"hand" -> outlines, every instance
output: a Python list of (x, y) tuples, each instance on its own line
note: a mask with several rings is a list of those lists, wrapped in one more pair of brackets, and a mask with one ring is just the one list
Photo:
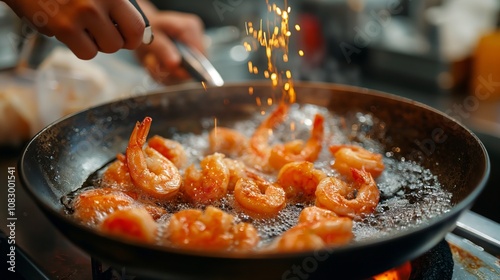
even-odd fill
[(80, 59), (92, 59), (98, 52), (113, 53), (122, 48), (135, 49), (142, 43), (142, 36), (145, 28), (145, 24), (140, 14), (130, 2), (126, 0), (76, 0), (66, 1), (46, 0), (42, 1), (22, 0), (5, 0), (6, 4), (10, 6), (19, 17), (28, 20), (39, 32), (48, 36), (54, 36), (63, 43)]
[(153, 78), (159, 82), (166, 84), (175, 83), (190, 78), (188, 73), (181, 65), (181, 56), (172, 40), (177, 40), (204, 53), (203, 37), (204, 33), (204, 27), (200, 18), (193, 14), (170, 11), (160, 11), (150, 3), (146, 1), (137, 1), (148, 18), (154, 34), (154, 41), (149, 45), (142, 45), (135, 51), (138, 58)]

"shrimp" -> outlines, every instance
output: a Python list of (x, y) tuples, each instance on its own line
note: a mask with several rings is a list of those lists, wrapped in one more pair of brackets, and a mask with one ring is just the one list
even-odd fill
[(339, 246), (349, 243), (353, 238), (353, 234), (352, 229), (353, 223), (351, 219), (343, 217), (337, 217), (334, 219), (323, 219), (313, 222), (301, 223), (289, 229), (278, 238), (272, 246), (274, 250), (282, 252), (313, 250), (324, 248), (326, 246)]
[(99, 226), (102, 231), (111, 235), (131, 240), (151, 243), (155, 243), (158, 227), (158, 225), (145, 208), (135, 207), (132, 208), (117, 210), (106, 217)]
[(168, 198), (176, 194), (180, 187), (182, 178), (178, 169), (173, 163), (154, 149), (148, 146), (143, 149), (152, 121), (151, 117), (146, 117), (142, 123), (137, 123), (130, 137), (129, 145), (126, 150), (126, 159), (130, 175), (134, 185), (150, 196), (161, 199)]
[[(316, 191), (316, 205), (330, 210), (341, 216), (347, 216), (353, 218), (357, 218), (368, 214), (373, 213), (378, 204), (380, 196), (380, 192), (373, 178), (369, 172), (362, 170), (351, 168), (353, 184), (349, 184), (335, 177), (328, 177), (322, 180), (318, 185)], [(356, 193), (354, 198), (351, 199), (347, 197), (354, 193)]]
[(310, 223), (322, 220), (329, 219), (334, 219), (338, 217), (338, 216), (335, 212), (315, 206), (311, 206), (303, 209), (299, 215), (298, 219), (298, 223)]
[(154, 220), (158, 220), (166, 214), (167, 214), (167, 211), (163, 208), (162, 207), (151, 204), (143, 203), (145, 204), (139, 204), (144, 206), (144, 207), (148, 212)]
[(215, 127), (209, 134), (209, 148), (212, 153), (219, 152), (231, 157), (237, 157), (243, 154), (248, 151), (249, 143), (249, 139), (244, 135), (236, 130), (222, 127)]
[(362, 169), (363, 168), (368, 172), (375, 178), (381, 175), (385, 167), (383, 161), (382, 155), (375, 153), (369, 151), (359, 146), (353, 145), (334, 145), (329, 148), (331, 153), (335, 157), (335, 161), (332, 167), (337, 170), (342, 175), (349, 177), (351, 176), (351, 172), (350, 168)]
[(253, 215), (257, 217), (264, 217), (276, 215), (279, 211), (285, 207), (286, 201), (286, 195), (284, 190), (280, 187), (264, 180), (261, 178), (241, 178), (236, 184), (234, 190), (234, 197), (239, 206), (241, 206), (249, 215)]
[(187, 168), (184, 175), (183, 192), (195, 203), (207, 204), (220, 199), (226, 194), (229, 182), (229, 170), (224, 162), (225, 155), (219, 153), (215, 153), (204, 158), (200, 163), (201, 171), (197, 169), (194, 164)]
[(187, 155), (185, 150), (183, 146), (179, 142), (156, 135), (148, 140), (148, 146), (156, 150), (164, 156), (174, 164), (178, 169), (182, 169), (186, 165), (187, 161)]
[(172, 215), (168, 223), (166, 239), (174, 245), (179, 247), (200, 250), (249, 250), (255, 247), (260, 239), (255, 228), (250, 224), (243, 223), (235, 224), (235, 220), (233, 216), (213, 206), (209, 206), (203, 211), (196, 209), (190, 209), (182, 210)]
[(257, 229), (251, 224), (243, 222), (240, 222), (233, 227), (232, 230), (233, 237), (232, 248), (237, 251), (248, 251), (253, 249), (257, 246), (260, 241), (260, 238)]
[(281, 186), (285, 191), (288, 198), (297, 198), (302, 196), (306, 198), (309, 198), (314, 196), (318, 183), (327, 176), (325, 173), (319, 169), (315, 169), (313, 163), (306, 161), (300, 161), (298, 162), (293, 162), (285, 164), (280, 170), (277, 177), (277, 184)]
[(268, 249), (269, 251), (288, 252), (292, 252), (312, 250), (320, 249), (325, 247), (325, 243), (320, 236), (317, 235), (310, 231), (308, 231), (306, 227), (302, 226), (295, 226), (286, 231), (273, 242)]
[(270, 153), (269, 160), (269, 165), (277, 170), (287, 163), (298, 161), (307, 161), (314, 162), (318, 157), (323, 147), (324, 129), (324, 118), (321, 114), (316, 114), (314, 120), (310, 138), (305, 144), (302, 140), (297, 140), (282, 144), (278, 144), (273, 147)]
[(107, 167), (102, 176), (101, 185), (103, 187), (108, 187), (115, 188), (121, 190), (133, 190), (135, 187), (130, 176), (128, 168), (126, 164), (126, 157), (122, 154), (118, 154), (116, 160)]
[(117, 210), (127, 208), (133, 205), (135, 201), (133, 198), (120, 191), (109, 188), (104, 188), (92, 189), (81, 192), (75, 199), (73, 206), (74, 206), (74, 212), (73, 214), (76, 219), (86, 224), (92, 225), (100, 222), (109, 214)]
[(232, 192), (238, 180), (242, 178), (248, 178), (247, 174), (249, 170), (244, 163), (238, 160), (233, 159), (229, 158), (224, 158), (224, 162), (226, 165), (228, 169), (229, 173), (229, 180), (227, 190), (228, 192)]
[(265, 158), (267, 160), (271, 149), (268, 142), (269, 141), (269, 137), (272, 133), (272, 129), (276, 127), (279, 124), (283, 122), (285, 118), (289, 108), (286, 104), (282, 103), (257, 127), (250, 139), (250, 150), (255, 154), (261, 158)]

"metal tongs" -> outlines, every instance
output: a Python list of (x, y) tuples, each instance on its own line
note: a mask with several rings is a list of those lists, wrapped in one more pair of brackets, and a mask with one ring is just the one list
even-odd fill
[[(204, 83), (208, 86), (222, 86), (224, 82), (221, 76), (212, 64), (202, 53), (195, 49), (189, 47), (178, 41), (173, 40), (181, 55), (182, 59), (182, 66), (196, 79)], [(142, 42), (145, 44), (151, 44), (154, 38), (154, 36), (148, 19), (136, 1), (137, 0), (129, 0), (140, 13), (145, 23), (145, 29)]]

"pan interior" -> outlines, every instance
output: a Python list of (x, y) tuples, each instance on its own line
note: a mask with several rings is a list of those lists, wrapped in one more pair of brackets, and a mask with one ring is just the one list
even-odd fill
[[(386, 128), (384, 123), (371, 114), (357, 112), (339, 117), (325, 108), (309, 104), (293, 104), (290, 109), (287, 120), (276, 128), (269, 140), (270, 144), (287, 142), (291, 139), (307, 141), (315, 115), (320, 114), (325, 117), (325, 146), (315, 162), (315, 167), (323, 171), (329, 176), (342, 177), (337, 171), (331, 168), (332, 156), (328, 150), (328, 145), (353, 144), (359, 145), (371, 151), (384, 155), (385, 173), (376, 181), (381, 193), (381, 199), (375, 212), (354, 223), (354, 233), (356, 241), (380, 237), (410, 227), (415, 227), (425, 221), (449, 211), (452, 207), (451, 202), (451, 193), (443, 189), (433, 172), (415, 162), (393, 156), (399, 147), (386, 148), (375, 138), (384, 137)], [(221, 200), (210, 204), (236, 216), (236, 222), (248, 222), (256, 226), (262, 239), (261, 246), (264, 246), (274, 238), (283, 234), (286, 230), (295, 225), (301, 210), (315, 204), (313, 200), (290, 202), (275, 218), (255, 219), (236, 207), (233, 194), (229, 193)], [(188, 154), (188, 165), (195, 164), (199, 169), (199, 162), (209, 153), (208, 133), (215, 125), (216, 119), (208, 118), (200, 120), (206, 126), (201, 133), (175, 133), (167, 137), (182, 143)], [(174, 199), (159, 203), (146, 197), (143, 201), (148, 204), (159, 204), (170, 213), (161, 218), (160, 223), (165, 225), (171, 214), (182, 210), (196, 208), (204, 209), (205, 205), (194, 205), (179, 196)], [(83, 191), (93, 187), (99, 188), (100, 178), (107, 166), (92, 174), (80, 189), (61, 198), (69, 216), (73, 211), (73, 198)], [(222, 121), (232, 128), (250, 138), (255, 128), (268, 116), (257, 112), (251, 118), (234, 122)], [(276, 172), (259, 174), (271, 182), (276, 181)]]

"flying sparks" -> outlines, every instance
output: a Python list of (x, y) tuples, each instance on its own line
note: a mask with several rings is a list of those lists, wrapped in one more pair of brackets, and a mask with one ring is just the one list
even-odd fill
[[(274, 17), (273, 22), (267, 19), (267, 25), (265, 29), (263, 27), (263, 20), (261, 19), (257, 28), (250, 22), (245, 22), (246, 34), (253, 37), (257, 43), (253, 45), (246, 41), (243, 46), (248, 52), (253, 51), (260, 46), (265, 48), (265, 52), (267, 59), (267, 69), (260, 71), (250, 60), (248, 63), (248, 69), (250, 73), (255, 74), (263, 73), (263, 76), (271, 81), (273, 87), (282, 87), (284, 102), (294, 103), (296, 99), (296, 93), (293, 85), (292, 74), (290, 70), (282, 70), (278, 69), (278, 65), (284, 64), (285, 66), (289, 61), (289, 41), (294, 31), (300, 31), (300, 26), (296, 25), (290, 30), (290, 18), (291, 8), (288, 4), (288, 0), (284, 0), (284, 7), (281, 8), (277, 5), (266, 0), (267, 10)], [(303, 57), (304, 53), (301, 49), (298, 54)]]

